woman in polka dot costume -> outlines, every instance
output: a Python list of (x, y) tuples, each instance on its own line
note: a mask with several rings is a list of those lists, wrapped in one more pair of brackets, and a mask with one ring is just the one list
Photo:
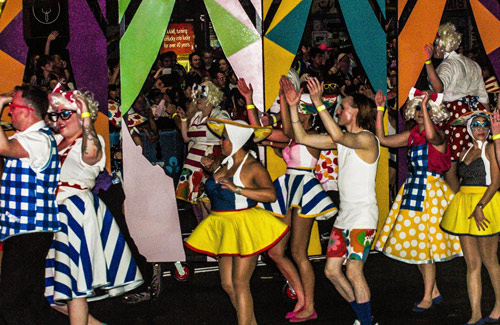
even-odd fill
[(484, 321), (493, 323), (500, 320), (500, 268), (497, 255), (498, 246), (497, 242), (500, 231), (500, 219), (496, 215), (500, 209), (500, 194), (498, 190), (500, 183), (500, 172), (495, 157), (494, 145), (487, 141), (490, 131), (490, 113), (482, 111), (477, 111), (462, 117), (451, 124), (465, 126), (473, 141), (473, 145), (461, 153), (458, 168), (458, 173), (460, 180), (460, 189), (453, 199), (445, 213), (440, 227), (448, 233), (458, 235), (462, 246), (467, 266), (467, 286), (472, 314), (467, 324), (476, 324), (482, 321), (481, 306), (481, 269), (483, 263), (489, 274), (496, 297), (496, 303), (489, 316)]
[(375, 245), (375, 249), (382, 252), (389, 257), (406, 263), (417, 264), (423, 277), (425, 290), (423, 299), (413, 307), (413, 311), (423, 311), (442, 301), (435, 279), (435, 262), (447, 261), (462, 254), (458, 238), (443, 232), (440, 228), (439, 224), (446, 209), (453, 196), (453, 192), (442, 178), (442, 173), (449, 169), (451, 162), (450, 151), (447, 147), (445, 133), (434, 125), (449, 118), (449, 114), (443, 106), (429, 99), (427, 93), (420, 97), (410, 97), (405, 114), (407, 120), (414, 119), (417, 124), (413, 129), (395, 135), (385, 136), (383, 124), (383, 107), (385, 103), (385, 98), (379, 90), (376, 97), (376, 102), (379, 109), (376, 122), (376, 134), (382, 145), (389, 147), (400, 147), (408, 145), (408, 157), (409, 173), (406, 181), (400, 190), (393, 204), (390, 212), (381, 230)]

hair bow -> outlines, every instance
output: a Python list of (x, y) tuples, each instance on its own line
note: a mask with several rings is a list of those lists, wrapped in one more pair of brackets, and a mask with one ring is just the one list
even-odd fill
[(60, 94), (66, 98), (69, 101), (76, 104), (76, 101), (74, 97), (73, 98), (74, 91), (63, 92), (62, 89), (62, 84), (59, 82), (53, 90), (52, 93), (56, 94)]
[[(443, 99), (443, 93), (433, 93), (429, 95), (429, 98), (438, 105), (442, 103)], [(411, 88), (409, 95), (409, 98), (410, 100), (414, 98), (415, 97), (423, 96), (426, 94), (423, 92), (415, 88)]]

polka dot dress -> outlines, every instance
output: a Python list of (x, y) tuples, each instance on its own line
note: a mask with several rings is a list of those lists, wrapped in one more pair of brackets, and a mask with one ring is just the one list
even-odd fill
[(450, 148), (451, 156), (452, 161), (458, 161), (460, 153), (469, 146), (469, 142), (470, 136), (469, 136), (465, 127), (454, 127), (449, 124), (465, 113), (470, 111), (468, 104), (460, 101), (454, 101), (446, 103), (446, 107), (448, 111), (452, 113), (452, 115), (448, 121), (441, 124), (439, 127), (444, 130), (445, 134), (448, 139), (448, 144)]
[(454, 194), (447, 184), (439, 177), (428, 175), (427, 180), (423, 211), (415, 211), (400, 208), (405, 184), (400, 190), (393, 204), (390, 212), (381, 230), (375, 245), (375, 249), (394, 259), (412, 264), (420, 264), (446, 261), (462, 255), (461, 249), (458, 237), (443, 232), (439, 225), (446, 209)]

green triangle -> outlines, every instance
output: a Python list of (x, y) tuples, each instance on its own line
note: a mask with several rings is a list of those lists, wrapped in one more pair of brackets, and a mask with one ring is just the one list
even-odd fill
[(205, 4), (217, 36), (226, 56), (229, 57), (242, 49), (260, 39), (260, 37), (256, 31), (249, 28), (240, 21), (221, 6), (215, 0), (205, 0)]

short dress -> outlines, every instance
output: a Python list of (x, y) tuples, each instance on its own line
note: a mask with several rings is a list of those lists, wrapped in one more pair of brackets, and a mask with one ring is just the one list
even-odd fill
[(487, 159), (485, 150), (487, 146), (483, 145), (481, 152), (481, 157), (467, 164), (463, 161), (472, 147), (467, 151), (458, 165), (458, 173), (461, 180), (460, 190), (454, 197), (445, 213), (441, 223), (441, 228), (446, 232), (455, 235), (486, 236), (492, 236), (500, 234), (500, 221), (499, 217), (500, 209), (500, 195), (497, 191), (490, 201), (484, 206), (483, 211), (485, 218), (489, 220), (488, 227), (484, 230), (479, 230), (474, 219), (469, 218), (491, 183), (490, 166), (489, 160)]
[(188, 145), (188, 151), (179, 180), (176, 191), (176, 198), (193, 203), (199, 200), (207, 200), (206, 195), (203, 195), (204, 191), (204, 186), (207, 176), (201, 165), (201, 158), (205, 156), (216, 156), (220, 155), (220, 139), (213, 133), (209, 129), (206, 123), (209, 117), (230, 120), (228, 112), (215, 107), (208, 116), (203, 117), (201, 111), (197, 112), (191, 120), (187, 134), (191, 140)]
[(282, 154), (287, 166), (287, 172), (274, 181), (274, 185), (277, 193), (277, 200), (272, 203), (261, 203), (261, 206), (276, 216), (281, 217), (285, 217), (288, 209), (294, 207), (299, 209), (298, 214), (302, 218), (331, 217), (337, 213), (337, 208), (325, 191), (314, 173), (317, 163), (317, 159), (310, 154), (306, 146), (298, 144), (291, 140), (287, 147), (283, 149)]
[(442, 177), (442, 173), (446, 171), (451, 166), (450, 152), (448, 146), (445, 154), (441, 153), (433, 146), (428, 144), (425, 135), (425, 130), (419, 133), (417, 126), (410, 130), (408, 155), (409, 169), (408, 177), (398, 193), (387, 218), (381, 229), (380, 234), (375, 244), (375, 249), (394, 259), (411, 264), (422, 264), (446, 261), (463, 255), (458, 237), (443, 232), (439, 226), (443, 215), (453, 197), (453, 193)]
[[(69, 300), (77, 298), (86, 298), (91, 301), (117, 296), (140, 286), (143, 282), (142, 276), (123, 237), (117, 224), (107, 207), (91, 190), (99, 173), (105, 166), (106, 160), (105, 156), (96, 164), (91, 166), (86, 164), (81, 157), (82, 151), (82, 138), (78, 138), (74, 143), (59, 152), (61, 164), (61, 175), (56, 198), (59, 208), (59, 217), (62, 227), (61, 231), (54, 234), (54, 240), (47, 256), (45, 275), (46, 290), (45, 295), (50, 303), (60, 305), (64, 304)], [(58, 143), (63, 139), (60, 135), (55, 135)], [(99, 139), (104, 148), (104, 139), (99, 135)]]
[[(246, 257), (256, 255), (274, 246), (289, 230), (288, 226), (265, 210), (256, 206), (257, 202), (222, 188), (221, 184), (215, 182), (211, 175), (206, 182), (206, 191), (211, 203), (212, 211), (195, 229), (185, 242), (187, 247), (197, 252), (211, 256), (235, 256)], [(240, 178), (241, 169), (248, 157), (248, 153), (231, 179), (236, 186), (244, 187)]]

